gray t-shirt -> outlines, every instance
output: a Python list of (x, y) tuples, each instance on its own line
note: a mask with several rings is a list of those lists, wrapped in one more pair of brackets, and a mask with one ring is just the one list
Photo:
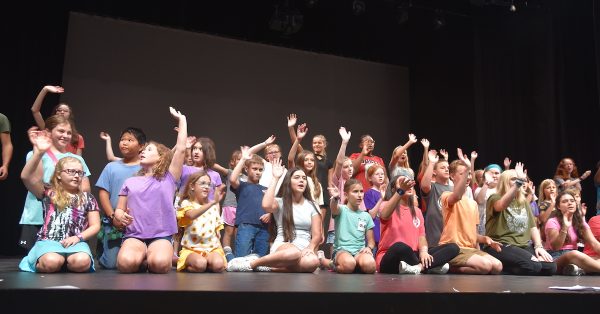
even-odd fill
[(0, 133), (9, 133), (11, 132), (10, 123), (8, 119), (5, 115), (0, 113)]
[[(312, 216), (321, 214), (317, 210), (318, 206), (305, 199), (302, 205), (293, 205), (293, 216), (295, 228), (295, 238), (290, 242), (299, 249), (302, 250), (308, 246), (312, 238), (311, 232), (312, 220)], [(277, 228), (277, 235), (271, 248), (271, 252), (274, 252), (284, 241), (284, 236), (282, 223), (283, 203), (282, 198), (275, 198), (279, 208), (273, 214)]]
[(426, 237), (429, 247), (434, 247), (438, 246), (443, 227), (442, 208), (440, 198), (443, 192), (452, 191), (452, 186), (448, 185), (443, 185), (438, 183), (432, 182), (430, 192), (424, 195), (426, 206), (426, 210), (424, 218), (425, 220), (425, 225)]

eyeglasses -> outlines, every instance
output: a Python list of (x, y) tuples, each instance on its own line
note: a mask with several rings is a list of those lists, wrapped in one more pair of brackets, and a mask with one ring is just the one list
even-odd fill
[(71, 176), (79, 175), (77, 176), (82, 177), (84, 175), (84, 171), (80, 170), (72, 169), (63, 169), (62, 172), (64, 172)]
[(211, 182), (197, 181), (195, 184), (200, 187), (209, 188), (213, 185), (212, 184)]

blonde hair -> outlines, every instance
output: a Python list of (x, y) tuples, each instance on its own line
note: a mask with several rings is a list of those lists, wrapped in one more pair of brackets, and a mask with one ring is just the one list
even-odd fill
[[(405, 161), (401, 162), (400, 158), (396, 164), (397, 165), (391, 165), (394, 167), (399, 166), (405, 168), (410, 168), (408, 152), (405, 149), (406, 157)], [(402, 148), (401, 146), (397, 146), (394, 150), (392, 154), (392, 157), (396, 152), (397, 150)]]
[(552, 184), (556, 186), (556, 185), (553, 179), (544, 179), (540, 184), (539, 190), (538, 193), (538, 204), (544, 201), (549, 200), (551, 199), (547, 198), (546, 197), (544, 191), (548, 186)]
[[(516, 177), (516, 171), (512, 169), (506, 170), (501, 173), (498, 184), (497, 192), (501, 197), (509, 191), (511, 187), (510, 183), (512, 177)], [(523, 205), (527, 203), (525, 196), (521, 188), (517, 188), (517, 194), (514, 199), (519, 205)]]
[[(172, 158), (172, 151), (164, 145), (154, 141), (149, 141), (146, 146), (151, 145), (155, 145), (158, 155), (159, 153), (159, 158), (158, 162), (154, 165), (152, 167), (153, 176), (158, 180), (162, 180), (169, 168)], [(145, 175), (146, 172), (143, 167), (138, 173), (138, 175)]]
[[(75, 162), (83, 166), (80, 160), (74, 157), (67, 156), (60, 159), (56, 164), (55, 169), (50, 182), (53, 193), (51, 193), (50, 198), (51, 202), (55, 205), (58, 210), (61, 211), (68, 207), (72, 201), (72, 195), (66, 191), (63, 187), (60, 179), (59, 178), (61, 172), (65, 169), (64, 165), (71, 162), (75, 163)], [(79, 187), (77, 194), (77, 198), (78, 204), (76, 205), (81, 205), (83, 198), (83, 193)]]

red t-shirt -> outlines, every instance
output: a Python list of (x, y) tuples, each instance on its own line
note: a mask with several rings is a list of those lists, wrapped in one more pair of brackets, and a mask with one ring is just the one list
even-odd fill
[[(363, 186), (363, 190), (368, 190), (371, 186), (366, 177), (366, 174), (370, 166), (376, 163), (380, 165), (385, 169), (385, 165), (383, 159), (377, 156), (365, 156), (357, 172), (353, 174), (353, 177), (361, 182)], [(360, 153), (355, 153), (350, 156), (350, 159), (354, 160), (359, 158)]]

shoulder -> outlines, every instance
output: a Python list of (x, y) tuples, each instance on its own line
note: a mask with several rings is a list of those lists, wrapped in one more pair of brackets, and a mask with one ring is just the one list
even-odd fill
[(353, 153), (352, 155), (351, 153), (350, 159), (357, 159), (360, 155), (360, 153)]

